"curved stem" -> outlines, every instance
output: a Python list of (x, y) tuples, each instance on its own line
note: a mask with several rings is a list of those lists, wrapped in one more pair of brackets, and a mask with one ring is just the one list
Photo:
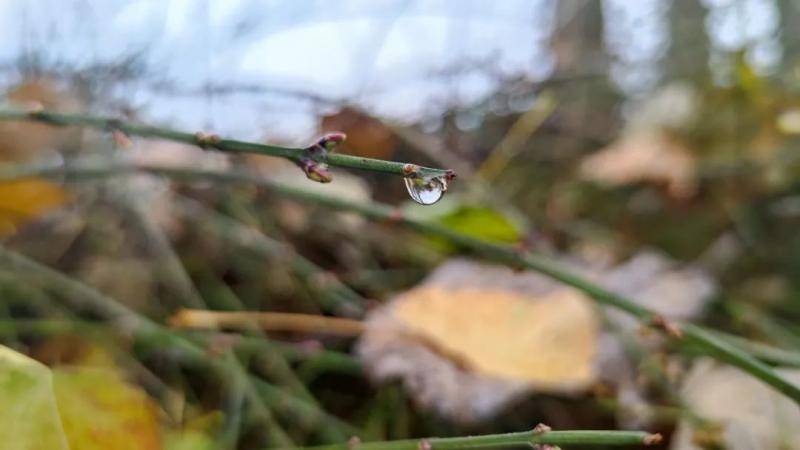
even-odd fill
[[(230, 139), (224, 139), (199, 133), (193, 133), (146, 125), (132, 123), (116, 119), (82, 114), (69, 114), (45, 111), (32, 111), (5, 109), (0, 109), (0, 120), (11, 121), (34, 121), (57, 126), (77, 126), (109, 131), (118, 130), (128, 135), (149, 138), (157, 138), (210, 148), (229, 153), (251, 153), (284, 158), (297, 162), (308, 155), (305, 149), (285, 147)], [(407, 177), (411, 174), (406, 167), (406, 163), (389, 161), (331, 152), (325, 158), (324, 162), (332, 166), (370, 171)], [(448, 176), (448, 170), (415, 166), (413, 173), (423, 177)]]

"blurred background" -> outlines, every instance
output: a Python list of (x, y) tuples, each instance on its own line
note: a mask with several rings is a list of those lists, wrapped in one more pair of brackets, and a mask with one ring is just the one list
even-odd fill
[[(794, 0), (288, 1), (242, 0), (0, 0), (0, 81), (3, 108), (31, 108), (100, 115), (193, 132), (302, 148), (330, 130), (348, 133), (340, 152), (455, 170), (459, 174), (441, 201), (429, 207), (413, 203), (398, 176), (333, 169), (334, 181), (323, 186), (306, 179), (294, 164), (272, 158), (207, 152), (187, 145), (104, 132), (0, 120), (0, 159), (5, 169), (99, 158), (191, 170), (253, 171), (278, 183), (357, 203), (386, 202), (414, 219), (432, 222), (476, 238), (540, 252), (613, 290), (633, 297), (671, 318), (697, 321), (760, 342), (792, 350), (800, 343), (800, 5)], [(671, 347), (583, 296), (534, 274), (493, 266), (439, 238), (278, 195), (247, 183), (184, 182), (158, 175), (19, 178), (0, 183), (0, 343), (45, 364), (54, 381), (57, 410), (70, 448), (245, 449), (380, 440), (528, 430), (541, 421), (557, 429), (643, 429), (664, 434), (664, 448), (800, 449), (800, 410), (742, 373)], [(347, 329), (306, 330), (303, 323), (278, 329), (184, 330), (209, 327), (173, 315), (183, 307), (322, 315), (343, 319)], [(160, 328), (150, 333), (121, 319), (108, 304), (121, 305)], [(17, 423), (0, 430), (31, 449)], [(51, 413), (35, 410), (26, 426), (32, 428)], [(0, 393), (8, 402), (22, 394), (5, 384)], [(1, 418), (22, 414), (11, 408)]]

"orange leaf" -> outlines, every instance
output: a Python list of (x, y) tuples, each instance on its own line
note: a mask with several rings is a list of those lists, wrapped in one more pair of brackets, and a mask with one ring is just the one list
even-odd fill
[(29, 178), (13, 181), (0, 183), (0, 236), (10, 234), (16, 231), (19, 226), (42, 215), (47, 212), (60, 206), (67, 200), (67, 194), (59, 185), (37, 178)]

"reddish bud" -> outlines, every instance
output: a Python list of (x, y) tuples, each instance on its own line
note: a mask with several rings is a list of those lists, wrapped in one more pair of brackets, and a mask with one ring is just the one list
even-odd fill
[(322, 136), (316, 144), (327, 150), (331, 150), (346, 139), (346, 134), (342, 132), (333, 132)]
[(654, 315), (650, 321), (650, 325), (663, 331), (666, 332), (669, 337), (677, 339), (681, 339), (683, 337), (683, 333), (681, 329), (675, 323), (668, 320), (661, 315)]
[(549, 426), (545, 424), (541, 423), (539, 423), (532, 430), (534, 434), (543, 434), (552, 430), (553, 429)]
[(333, 177), (326, 164), (317, 162), (307, 158), (300, 161), (298, 164), (304, 172), (308, 178), (314, 181), (322, 183), (328, 183), (332, 181)]
[(663, 439), (662, 435), (658, 433), (654, 433), (656, 434), (650, 434), (644, 437), (643, 442), (644, 445), (647, 446), (652, 445), (656, 445), (661, 443)]

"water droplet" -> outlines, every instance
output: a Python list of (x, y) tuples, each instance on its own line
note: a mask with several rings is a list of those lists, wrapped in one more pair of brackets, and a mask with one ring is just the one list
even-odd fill
[(430, 205), (435, 203), (440, 200), (447, 189), (447, 181), (442, 177), (437, 177), (429, 179), (425, 179), (414, 177), (404, 177), (405, 184), (411, 198), (416, 202), (423, 205)]

